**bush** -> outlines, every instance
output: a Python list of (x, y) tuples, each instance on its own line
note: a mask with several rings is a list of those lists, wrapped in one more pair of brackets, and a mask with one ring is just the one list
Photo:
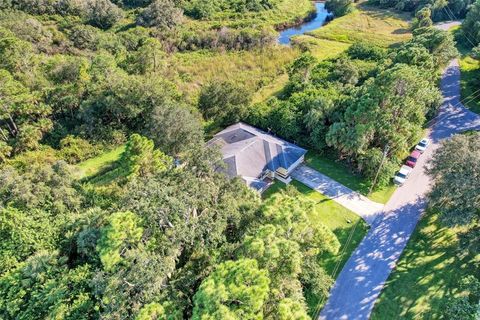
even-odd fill
[(212, 81), (202, 88), (200, 95), (198, 106), (206, 120), (213, 119), (218, 124), (222, 126), (237, 122), (245, 117), (247, 113), (247, 108), (251, 101), (251, 93), (244, 88), (230, 82), (218, 81)]
[(430, 8), (429, 7), (425, 7), (417, 12), (414, 19), (412, 23), (412, 29), (430, 27), (434, 24), (431, 18), (432, 13)]
[(76, 48), (84, 50), (84, 49), (95, 50), (97, 49), (98, 40), (100, 35), (98, 30), (93, 27), (86, 25), (75, 25), (72, 29), (70, 33), (69, 38), (73, 43)]
[(338, 17), (345, 15), (349, 13), (353, 10), (353, 1), (351, 0), (327, 0), (325, 4), (325, 7), (328, 11), (333, 12), (334, 15)]
[(71, 164), (75, 164), (88, 159), (96, 155), (97, 151), (95, 147), (91, 145), (88, 141), (81, 138), (69, 135), (60, 141), (60, 146), (61, 148), (59, 152), (60, 158), (64, 159), (67, 163)]
[(353, 59), (370, 60), (375, 61), (379, 61), (385, 58), (386, 54), (384, 49), (369, 43), (363, 42), (355, 42), (347, 51), (348, 56)]
[(88, 23), (96, 27), (103, 29), (108, 29), (111, 27), (123, 17), (123, 13), (122, 10), (108, 0), (93, 0), (89, 5), (87, 16)]
[(171, 29), (181, 22), (182, 16), (183, 13), (181, 9), (177, 8), (172, 0), (156, 0), (142, 11), (140, 15), (137, 17), (136, 24), (147, 27), (158, 27), (164, 29)]
[(390, 182), (398, 167), (398, 165), (386, 158), (384, 160), (381, 168), (379, 172), (379, 170), (383, 157), (383, 152), (377, 148), (373, 148), (366, 151), (366, 153), (358, 158), (358, 167), (363, 176), (373, 183), (378, 171), (378, 176), (375, 188), (381, 188), (387, 186)]

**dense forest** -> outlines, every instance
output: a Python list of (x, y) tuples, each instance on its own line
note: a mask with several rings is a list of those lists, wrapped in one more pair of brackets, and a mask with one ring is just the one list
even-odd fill
[[(304, 0), (0, 0), (0, 319), (309, 319), (312, 313), (305, 300), (306, 290), (321, 300), (326, 298), (334, 279), (318, 264), (319, 257), (337, 254), (341, 247), (336, 235), (323, 224), (309, 220), (314, 203), (299, 196), (293, 187), (264, 200), (237, 179), (229, 180), (214, 169), (222, 162), (219, 153), (204, 144), (213, 131), (242, 120), (322, 154), (329, 154), (372, 182), (385, 151), (386, 163), (382, 166), (377, 187), (385, 186), (437, 110), (442, 98), (437, 86), (440, 68), (458, 54), (452, 34), (417, 24), (411, 40), (389, 48), (358, 42), (336, 58), (321, 61), (306, 50), (287, 65), (288, 81), (279, 94), (261, 102), (253, 101), (254, 91), (272, 79), (266, 77), (249, 87), (229, 79), (213, 77), (201, 84), (184, 71), (176, 54), (212, 55), (218, 52), (278, 52), (277, 31), (312, 17), (313, 4)], [(467, 0), (441, 4), (431, 1), (373, 1), (377, 4), (414, 13), (430, 6), (432, 20), (445, 20), (446, 7), (459, 17), (466, 16), (464, 33), (478, 44), (480, 40), (480, 1), (473, 5)], [(91, 178), (79, 177), (77, 164), (120, 147), (123, 151), (117, 162)], [(445, 187), (439, 184), (437, 199)]]

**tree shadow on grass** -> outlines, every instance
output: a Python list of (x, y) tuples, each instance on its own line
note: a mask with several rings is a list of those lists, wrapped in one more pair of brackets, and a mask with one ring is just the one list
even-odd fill
[(429, 212), (423, 217), (400, 259), (395, 270), (386, 282), (385, 287), (374, 309), (372, 319), (385, 319), (390, 317), (406, 319), (435, 319), (440, 318), (445, 306), (446, 298), (455, 294), (459, 279), (464, 275), (474, 272), (473, 255), (467, 255), (461, 256), (456, 235), (450, 230), (441, 225), (436, 214)]

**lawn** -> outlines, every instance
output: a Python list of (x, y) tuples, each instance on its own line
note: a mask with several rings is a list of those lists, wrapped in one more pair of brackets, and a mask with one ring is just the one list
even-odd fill
[(475, 112), (480, 114), (480, 61), (475, 59), (467, 55), (463, 57), (460, 61), (461, 73), (461, 90), (462, 101), (466, 107)]
[(465, 250), (459, 250), (457, 245), (458, 241), (455, 230), (446, 228), (440, 225), (437, 214), (429, 212), (421, 220), (410, 240), (397, 265), (396, 269), (390, 276), (375, 306), (371, 319), (375, 320), (392, 319), (442, 319), (442, 311), (445, 307), (445, 302), (449, 296), (458, 295), (458, 283), (461, 278), (478, 271), (480, 260), (480, 253), (476, 257), (466, 254)]
[[(364, 237), (368, 229), (367, 225), (359, 216), (338, 204), (332, 200), (300, 183), (294, 180), (290, 185), (296, 188), (304, 196), (316, 202), (315, 210), (310, 218), (314, 222), (321, 222), (330, 228), (337, 236), (341, 244), (340, 254), (336, 255), (327, 255), (320, 257), (319, 262), (332, 277), (336, 278), (353, 251)], [(311, 315), (315, 315), (318, 310), (327, 301), (319, 301), (318, 297), (312, 295), (307, 292), (306, 296)], [(263, 194), (263, 198), (267, 198), (281, 189), (285, 188), (285, 184), (277, 181)]]
[(121, 146), (106, 152), (96, 157), (87, 160), (77, 165), (78, 170), (76, 174), (78, 179), (89, 179), (111, 170), (113, 164), (118, 160), (125, 149), (125, 145)]
[(327, 155), (323, 156), (313, 152), (307, 153), (305, 161), (311, 167), (351, 189), (356, 191), (366, 196), (371, 200), (380, 203), (386, 203), (396, 189), (393, 183), (386, 187), (375, 191), (368, 195), (369, 187), (368, 181), (360, 176), (353, 173), (351, 171), (348, 167), (341, 162)]
[(364, 4), (360, 4), (355, 11), (342, 17), (335, 19), (325, 26), (317, 30), (310, 32), (309, 35), (317, 38), (346, 43), (352, 43), (356, 41), (367, 41), (380, 46), (387, 47), (393, 44), (407, 40), (411, 37), (408, 20), (410, 19), (410, 14), (401, 14), (388, 10), (384, 10), (368, 6)]

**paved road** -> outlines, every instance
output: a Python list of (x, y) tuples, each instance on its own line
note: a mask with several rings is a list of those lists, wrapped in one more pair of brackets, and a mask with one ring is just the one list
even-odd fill
[(449, 22), (444, 22), (436, 24), (435, 27), (436, 28), (440, 30), (447, 31), (451, 29), (453, 27), (459, 26), (463, 23), (460, 21), (447, 21)]
[(352, 190), (330, 178), (305, 165), (301, 165), (290, 175), (295, 179), (326, 196), (362, 217), (370, 226), (382, 211), (385, 205), (371, 201), (366, 197)]
[(426, 207), (425, 196), (429, 189), (430, 180), (424, 171), (427, 161), (438, 146), (440, 140), (447, 138), (458, 132), (472, 129), (480, 131), (480, 117), (466, 109), (460, 104), (460, 73), (457, 60), (453, 60), (445, 71), (442, 79), (441, 86), (445, 99), (437, 118), (431, 125), (429, 133), (433, 143), (419, 160), (416, 167), (407, 181), (402, 187), (397, 189), (385, 207), (383, 215), (374, 222), (369, 232), (347, 262), (338, 277), (334, 286), (331, 291), (329, 299), (321, 313), (319, 319), (329, 320), (348, 319), (368, 319), (385, 282), (395, 265), (409, 238)]

